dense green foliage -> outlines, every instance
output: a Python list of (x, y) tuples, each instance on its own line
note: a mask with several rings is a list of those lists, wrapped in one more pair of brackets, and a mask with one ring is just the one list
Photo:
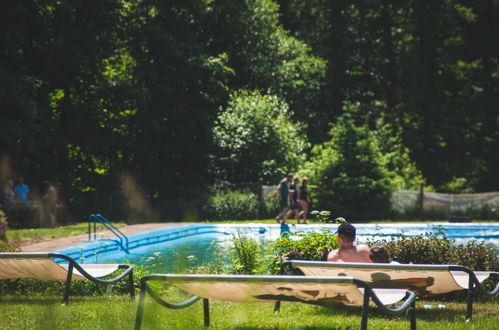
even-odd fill
[(444, 231), (440, 231), (436, 233), (426, 233), (413, 237), (402, 236), (399, 240), (382, 240), (375, 243), (382, 244), (386, 246), (391, 258), (401, 263), (428, 264), (453, 264), (466, 266), (474, 270), (493, 270), (495, 271), (499, 269), (499, 263), (494, 249), (485, 247), (483, 243), (478, 243), (472, 240), (465, 245), (455, 245), (451, 239), (447, 238)]
[(312, 158), (305, 166), (303, 172), (315, 186), (313, 190), (313, 199), (316, 203), (315, 207), (322, 209), (330, 209), (350, 219), (363, 220), (388, 214), (390, 208), (391, 186), (389, 170), (385, 167), (380, 154), (367, 126), (357, 126), (349, 114), (342, 116), (330, 132), (331, 140), (314, 148)]
[[(308, 152), (306, 140), (316, 147), (311, 161), (316, 163), (319, 149), (342, 155), (333, 144), (328, 147), (329, 131), (340, 133), (345, 111), (352, 115), (358, 135), (359, 177), (354, 169), (330, 171), (337, 177), (313, 184), (342, 188), (336, 193), (322, 191), (318, 195), (334, 197), (329, 205), (320, 205), (340, 212), (339, 204), (345, 203), (341, 214), (363, 217), (385, 214), (387, 190), (397, 187), (411, 188), (421, 181), (443, 191), (463, 192), (496, 190), (499, 186), (497, 171), (499, 167), (497, 116), (499, 84), (499, 4), (493, 0), (406, 1), (236, 0), (208, 1), (151, 0), (137, 1), (121, 0), (7, 1), (0, 4), (0, 188), (10, 178), (24, 177), (32, 189), (32, 199), (39, 199), (43, 179), (59, 182), (65, 220), (80, 218), (97, 211), (113, 218), (144, 219), (195, 219), (207, 197), (207, 188), (219, 179), (255, 183), (261, 176), (272, 183), (284, 172), (301, 166), (302, 152)], [(241, 134), (232, 124), (252, 112), (263, 126), (243, 126)], [(358, 212), (350, 213), (352, 200), (374, 193), (372, 201), (357, 206)], [(369, 164), (374, 165), (369, 175), (363, 173)], [(352, 165), (353, 158), (345, 158), (345, 164)]]
[(232, 241), (233, 245), (233, 249), (229, 249), (229, 252), (232, 258), (231, 272), (237, 274), (245, 274), (249, 275), (261, 272), (263, 269), (263, 258), (261, 249), (258, 242), (253, 238), (239, 234), (237, 236), (233, 235)]
[(265, 219), (274, 217), (279, 211), (279, 207), (274, 198), (268, 199), (258, 199), (258, 195), (248, 190), (215, 190), (210, 196), (201, 210), (200, 216), (202, 219), (213, 220), (240, 220)]
[(301, 132), (300, 126), (291, 120), (291, 114), (288, 110), (288, 106), (280, 99), (271, 95), (262, 95), (258, 92), (241, 91), (232, 94), (227, 108), (222, 111), (218, 117), (214, 130), (215, 143), (221, 151), (216, 160), (216, 166), (219, 178), (231, 182), (254, 182), (256, 178), (262, 178), (267, 181), (279, 181), (288, 171), (296, 169), (304, 157), (304, 151), (307, 146), (306, 139)]
[(254, 219), (258, 218), (259, 208), (259, 204), (255, 194), (251, 192), (230, 191), (226, 192), (221, 191), (219, 192), (215, 192), (208, 200), (203, 209), (203, 217), (210, 220), (223, 220), (232, 219), (237, 220)]
[(336, 235), (324, 228), (321, 232), (311, 232), (309, 233), (299, 232), (282, 237), (273, 243), (272, 249), (275, 256), (271, 260), (270, 271), (275, 274), (280, 273), (282, 263), (289, 260), (316, 260), (323, 261), (327, 260), (327, 256), (330, 251), (338, 248), (337, 234)]

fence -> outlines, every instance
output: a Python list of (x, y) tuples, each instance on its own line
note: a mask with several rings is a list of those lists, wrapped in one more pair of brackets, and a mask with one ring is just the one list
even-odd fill
[(468, 194), (455, 194), (428, 192), (412, 190), (395, 190), (392, 196), (392, 209), (399, 214), (415, 214), (421, 218), (426, 218), (453, 217), (458, 216), (494, 219), (499, 216), (499, 192), (492, 192)]

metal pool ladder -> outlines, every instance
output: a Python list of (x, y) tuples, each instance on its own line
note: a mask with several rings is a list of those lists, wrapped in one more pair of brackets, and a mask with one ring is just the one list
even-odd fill
[(118, 240), (114, 240), (120, 247), (124, 252), (129, 253), (128, 248), (129, 250), (129, 242), (127, 236), (125, 235), (116, 227), (108, 220), (100, 214), (91, 214), (88, 218), (88, 239), (92, 241), (92, 222), (93, 224), (93, 240), (97, 240), (96, 231), (97, 223), (101, 224), (105, 227), (118, 238)]

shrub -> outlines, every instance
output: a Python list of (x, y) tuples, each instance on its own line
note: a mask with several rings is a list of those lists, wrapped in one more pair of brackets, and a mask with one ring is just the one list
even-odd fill
[(232, 237), (233, 249), (229, 250), (229, 253), (232, 258), (232, 272), (238, 274), (253, 274), (261, 272), (263, 269), (261, 250), (262, 249), (259, 243), (254, 238), (239, 234)]
[[(31, 296), (49, 295), (62, 296), (64, 291), (65, 281), (49, 281), (24, 278), (0, 281), (0, 291), (2, 295), (9, 294)], [(124, 279), (110, 286), (102, 284), (97, 284), (89, 280), (77, 280), (71, 282), (70, 296), (95, 296), (109, 293), (118, 294), (129, 294), (128, 279)], [(138, 289), (140, 278), (150, 272), (144, 267), (134, 266), (134, 287)]]
[(230, 219), (234, 220), (253, 219), (258, 218), (259, 210), (259, 205), (257, 197), (254, 193), (247, 191), (226, 191), (228, 192), (218, 191), (211, 196), (203, 209), (203, 217), (210, 220), (225, 220)]
[(358, 126), (350, 115), (347, 113), (340, 118), (330, 131), (331, 140), (321, 145), (315, 146), (312, 151), (312, 158), (299, 173), (310, 178), (311, 186), (311, 194), (317, 208), (328, 209), (333, 209), (350, 219), (364, 220), (384, 216), (390, 212), (391, 188), (390, 179), (392, 175), (384, 166), (385, 162), (373, 137), (367, 126)]
[(327, 260), (327, 256), (330, 251), (338, 248), (337, 236), (327, 229), (323, 229), (319, 232), (315, 232), (305, 233), (300, 231), (296, 233), (288, 235), (277, 240), (273, 244), (271, 249), (272, 249), (275, 255), (271, 260), (270, 271), (275, 274), (279, 273), (282, 263), (289, 260)]
[(11, 244), (6, 241), (2, 240), (0, 240), (0, 252), (19, 252), (19, 249), (15, 246)]
[(7, 219), (4, 212), (0, 208), (0, 240), (6, 240), (6, 233), (8, 225)]
[(478, 243), (474, 241), (470, 241), (465, 245), (454, 245), (455, 241), (448, 238), (443, 228), (438, 225), (436, 233), (426, 233), (413, 237), (402, 236), (400, 239), (382, 240), (372, 240), (367, 244), (372, 245), (381, 244), (385, 245), (392, 259), (401, 263), (428, 264), (453, 264), (466, 266), (474, 270), (497, 270), (499, 267), (495, 251), (491, 248), (485, 247), (483, 243)]
[(304, 159), (304, 151), (309, 145), (302, 131), (303, 126), (291, 120), (292, 114), (288, 109), (288, 105), (275, 95), (263, 95), (259, 92), (242, 90), (231, 94), (228, 107), (219, 114), (213, 131), (215, 144), (218, 148), (218, 154), (215, 160), (215, 173), (218, 178), (232, 182), (251, 182), (262, 178), (266, 180), (278, 181), (287, 172), (298, 167)]

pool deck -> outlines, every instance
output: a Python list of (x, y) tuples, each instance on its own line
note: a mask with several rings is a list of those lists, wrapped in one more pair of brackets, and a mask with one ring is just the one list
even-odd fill
[[(23, 252), (46, 252), (61, 249), (88, 242), (88, 234), (66, 237), (58, 239), (54, 239), (32, 244), (19, 246)], [(187, 225), (193, 223), (182, 222), (180, 223), (175, 222), (171, 223), (151, 223), (131, 225), (121, 227), (118, 229), (126, 235), (131, 235), (137, 233), (161, 228), (181, 226)], [(101, 237), (113, 237), (109, 231), (102, 231), (97, 233)]]

